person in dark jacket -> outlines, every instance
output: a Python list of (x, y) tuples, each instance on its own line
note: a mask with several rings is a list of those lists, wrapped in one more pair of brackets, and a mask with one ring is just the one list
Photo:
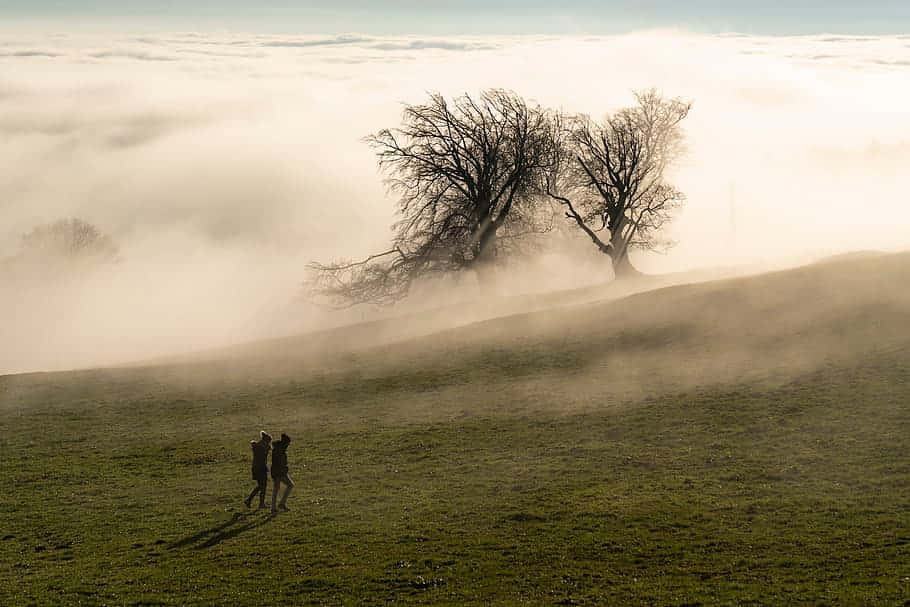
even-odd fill
[[(271, 473), (273, 481), (272, 508), (272, 512), (278, 512), (279, 508), (285, 511), (289, 510), (286, 503), (288, 497), (294, 487), (294, 483), (289, 477), (288, 472), (287, 449), (291, 441), (290, 437), (286, 434), (282, 433), (280, 440), (273, 444)], [(287, 485), (280, 503), (277, 503), (279, 488), (282, 483)]]
[(252, 452), (252, 478), (257, 484), (244, 503), (248, 509), (254, 497), (259, 494), (259, 508), (264, 508), (267, 489), (268, 475), (267, 459), (270, 448), (272, 437), (263, 430), (260, 433), (260, 440), (256, 441), (250, 441), (250, 445)]

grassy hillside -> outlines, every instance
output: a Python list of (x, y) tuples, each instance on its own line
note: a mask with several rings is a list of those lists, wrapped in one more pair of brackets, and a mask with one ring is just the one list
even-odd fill
[[(350, 350), (287, 339), (189, 361), (154, 366), (0, 377), (0, 480), (7, 489), (0, 498), (0, 604), (381, 604), (396, 602), (427, 604), (908, 604), (910, 598), (910, 293), (910, 255), (845, 259), (757, 277), (662, 289), (611, 302), (559, 307), (484, 322), (391, 345)], [(292, 434), (291, 473), (298, 485), (289, 512), (276, 516), (243, 508), (242, 499), (251, 488), (247, 443), (260, 428)]]

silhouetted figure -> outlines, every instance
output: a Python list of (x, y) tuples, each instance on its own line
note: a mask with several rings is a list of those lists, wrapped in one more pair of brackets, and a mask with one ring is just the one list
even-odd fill
[(267, 460), (271, 441), (271, 436), (263, 430), (260, 433), (260, 441), (250, 441), (252, 453), (252, 479), (258, 483), (244, 503), (248, 509), (254, 497), (259, 494), (259, 508), (265, 507), (265, 499), (267, 490), (268, 474)]
[[(290, 478), (288, 474), (287, 449), (291, 441), (290, 437), (282, 432), (281, 439), (273, 444), (271, 473), (273, 482), (272, 512), (277, 512), (279, 508), (285, 511), (289, 510), (286, 503), (288, 497), (294, 487), (294, 483)], [(280, 503), (277, 503), (277, 499), (279, 488), (282, 483), (287, 485)]]

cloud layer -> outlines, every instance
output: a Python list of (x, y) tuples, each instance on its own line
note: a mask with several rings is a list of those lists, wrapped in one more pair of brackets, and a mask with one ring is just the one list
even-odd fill
[[(452, 94), (507, 87), (548, 106), (598, 115), (629, 103), (632, 89), (655, 86), (695, 102), (686, 126), (690, 151), (673, 176), (690, 201), (672, 229), (680, 245), (664, 257), (640, 257), (638, 263), (649, 271), (678, 271), (698, 266), (752, 263), (854, 249), (907, 247), (910, 242), (906, 191), (910, 191), (910, 117), (905, 107), (910, 89), (910, 37), (824, 36), (784, 38), (692, 35), (680, 32), (648, 32), (610, 37), (485, 37), (264, 36), (192, 33), (117, 37), (45, 35), (7, 36), (0, 41), (0, 147), (0, 258), (15, 253), (19, 236), (36, 225), (67, 216), (83, 217), (114, 237), (122, 247), (119, 269), (78, 293), (80, 304), (64, 319), (53, 306), (16, 327), (0, 329), (0, 342), (21, 344), (3, 355), (0, 370), (70, 366), (248, 338), (282, 323), (266, 317), (296, 295), (306, 260), (365, 254), (386, 242), (395, 202), (387, 196), (362, 136), (398, 121), (402, 102), (422, 100), (429, 90)], [(0, 306), (30, 315), (26, 290), (0, 285)], [(29, 338), (56, 317), (44, 341)], [(327, 322), (315, 314), (296, 325)]]

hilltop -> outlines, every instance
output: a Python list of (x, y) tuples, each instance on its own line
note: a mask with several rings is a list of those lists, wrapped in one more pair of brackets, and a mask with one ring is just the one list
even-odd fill
[[(783, 272), (662, 288), (616, 299), (565, 303), (421, 335), (394, 332), (394, 323), (345, 328), (142, 366), (0, 377), (0, 434), (5, 462), (0, 481), (16, 489), (0, 497), (0, 597), (27, 603), (244, 604), (273, 600), (300, 605), (405, 602), (428, 604), (557, 603), (690, 604), (899, 603), (910, 599), (910, 466), (910, 254), (844, 257)], [(240, 500), (251, 487), (246, 443), (261, 428), (292, 434), (293, 512), (275, 517), (245, 511)]]

